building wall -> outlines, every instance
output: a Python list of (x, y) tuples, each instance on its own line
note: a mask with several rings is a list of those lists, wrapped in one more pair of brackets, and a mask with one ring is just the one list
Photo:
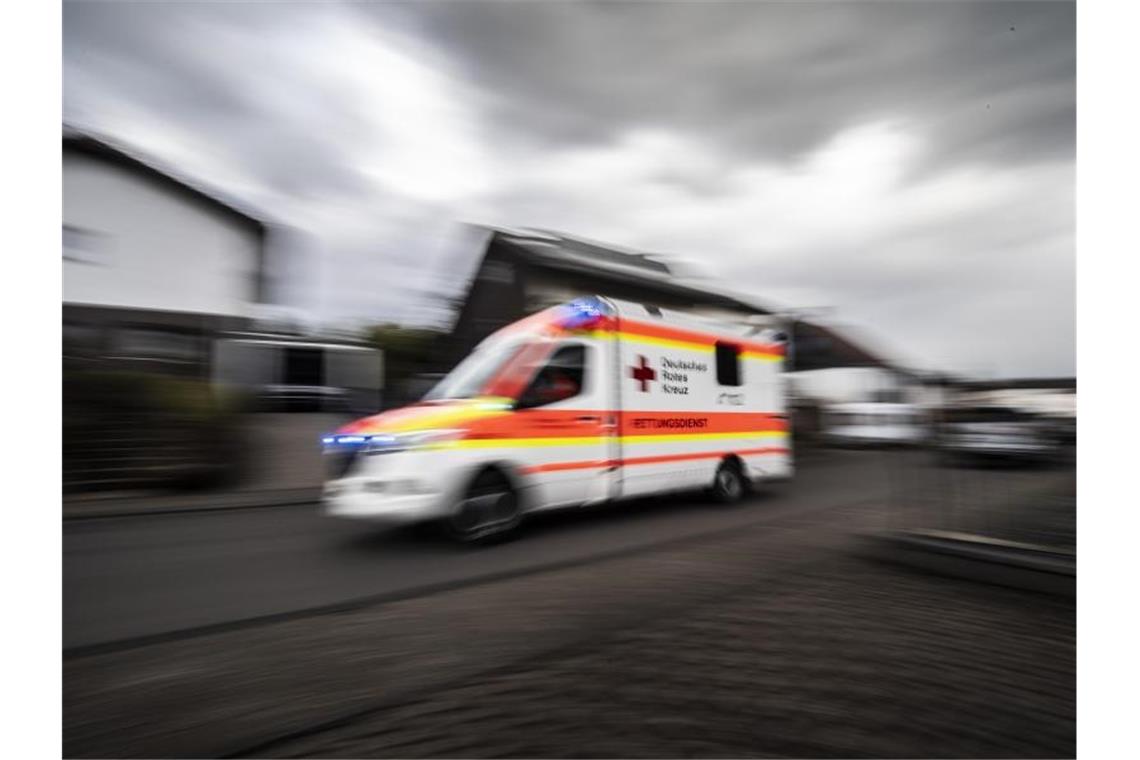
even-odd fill
[(898, 374), (882, 368), (868, 367), (838, 367), (794, 372), (788, 374), (789, 390), (798, 397), (810, 398), (827, 404), (878, 401), (881, 394), (898, 392), (903, 394), (899, 401), (919, 401), (912, 397), (910, 386), (900, 381)]
[(255, 226), (194, 198), (172, 184), (97, 157), (65, 150), (63, 155), (64, 301), (68, 303), (242, 316), (248, 314), (255, 297), (262, 238)]
[(498, 329), (520, 318), (526, 313), (525, 292), (525, 271), (514, 257), (500, 248), (492, 247), (486, 252), (474, 276), (447, 347), (441, 352), (438, 371), (448, 371), (474, 348), (484, 338)]
[(567, 272), (535, 264), (519, 254), (515, 247), (492, 238), (487, 248), (455, 323), (454, 334), (439, 366), (440, 371), (448, 371), (482, 339), (496, 330), (531, 313), (583, 296), (598, 295), (639, 303), (643, 302), (708, 318), (739, 322), (755, 312), (707, 303), (694, 303), (684, 296), (656, 289), (652, 286), (619, 281), (601, 271), (594, 273)]

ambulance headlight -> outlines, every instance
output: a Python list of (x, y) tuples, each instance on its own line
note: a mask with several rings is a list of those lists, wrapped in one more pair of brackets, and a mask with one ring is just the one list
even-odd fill
[(357, 453), (374, 454), (392, 453), (410, 449), (443, 447), (463, 437), (464, 430), (437, 429), (396, 433), (336, 434), (321, 437), (324, 451), (329, 454), (353, 454)]
[(328, 454), (337, 454), (352, 453), (392, 444), (394, 438), (390, 435), (364, 434), (332, 434), (323, 436), (321, 440), (324, 452)]

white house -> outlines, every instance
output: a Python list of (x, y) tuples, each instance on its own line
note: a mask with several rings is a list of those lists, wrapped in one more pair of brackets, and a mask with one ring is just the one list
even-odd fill
[(266, 244), (270, 229), (260, 217), (228, 198), (127, 147), (65, 125), (62, 146), (63, 192), (63, 344), (65, 361), (96, 362), (152, 372), (187, 375), (295, 402), (300, 395), (303, 408), (330, 397), (346, 397), (373, 409), (378, 403), (383, 380), (380, 351), (351, 341), (305, 338), (299, 313), (272, 300), (273, 269), (269, 264)]
[(207, 360), (209, 337), (224, 331), (246, 328), (269, 293), (266, 258), (267, 227), (263, 220), (130, 150), (97, 136), (64, 126), (62, 144), (63, 216), (63, 318), (65, 351), (90, 351), (106, 356), (119, 356), (191, 366)]

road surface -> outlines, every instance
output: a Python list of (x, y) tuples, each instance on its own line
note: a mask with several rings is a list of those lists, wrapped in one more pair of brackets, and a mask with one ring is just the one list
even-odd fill
[(948, 756), (1071, 756), (1074, 748), (1074, 621), (1072, 600), (918, 573), (867, 560), (858, 533), (908, 520), (911, 498), (902, 486), (925, 474), (931, 488), (952, 474), (994, 498), (1028, 494), (1035, 513), (1041, 489), (1070, 476), (1062, 469), (947, 473), (904, 453), (840, 452), (804, 465), (795, 481), (732, 510), (681, 496), (538, 519), (517, 541), (481, 549), (464, 548), (406, 531), (387, 532), (324, 519), (304, 506), (65, 523), (64, 755), (77, 757), (254, 756), (436, 757), (441, 756), (920, 756), (935, 747)]
[(88, 520), (68, 520), (64, 526), (64, 647), (72, 649), (347, 602), (365, 597), (411, 594), (420, 589), (612, 555), (761, 521), (796, 510), (811, 510), (885, 496), (889, 481), (884, 455), (876, 452), (843, 452), (804, 466), (796, 479), (752, 496), (745, 504), (727, 508), (708, 503), (698, 495), (680, 495), (537, 516), (514, 541), (486, 548), (462, 547), (423, 531), (382, 529), (365, 523), (339, 521), (322, 516), (314, 505)]
[(126, 644), (135, 639), (360, 601), (413, 596), (421, 591), (619, 555), (802, 512), (814, 512), (865, 501), (898, 502), (914, 481), (924, 479), (923, 499), (942, 490), (960, 500), (965, 477), (983, 509), (1038, 481), (1043, 473), (1003, 470), (962, 472), (934, 466), (929, 456), (919, 452), (835, 451), (801, 463), (793, 481), (769, 486), (740, 505), (725, 507), (709, 503), (700, 494), (678, 495), (540, 515), (526, 525), (516, 540), (489, 547), (464, 547), (427, 531), (380, 528), (367, 523), (326, 518), (312, 505), (66, 521), (63, 530), (64, 650)]

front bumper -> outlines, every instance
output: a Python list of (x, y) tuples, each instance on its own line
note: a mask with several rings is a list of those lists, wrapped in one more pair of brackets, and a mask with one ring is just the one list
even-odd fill
[(322, 498), (323, 511), (328, 516), (369, 521), (388, 524), (405, 524), (426, 521), (444, 516), (446, 512), (446, 501), (442, 493), (437, 490), (427, 490), (419, 480), (415, 491), (402, 490), (401, 484), (414, 482), (407, 479), (382, 479), (370, 476), (356, 476), (329, 482), (325, 486)]
[(330, 516), (395, 524), (421, 522), (445, 516), (454, 500), (454, 491), (462, 481), (462, 470), (454, 457), (442, 452), (410, 450), (376, 455), (360, 454), (343, 473), (326, 482), (322, 498), (323, 512)]

